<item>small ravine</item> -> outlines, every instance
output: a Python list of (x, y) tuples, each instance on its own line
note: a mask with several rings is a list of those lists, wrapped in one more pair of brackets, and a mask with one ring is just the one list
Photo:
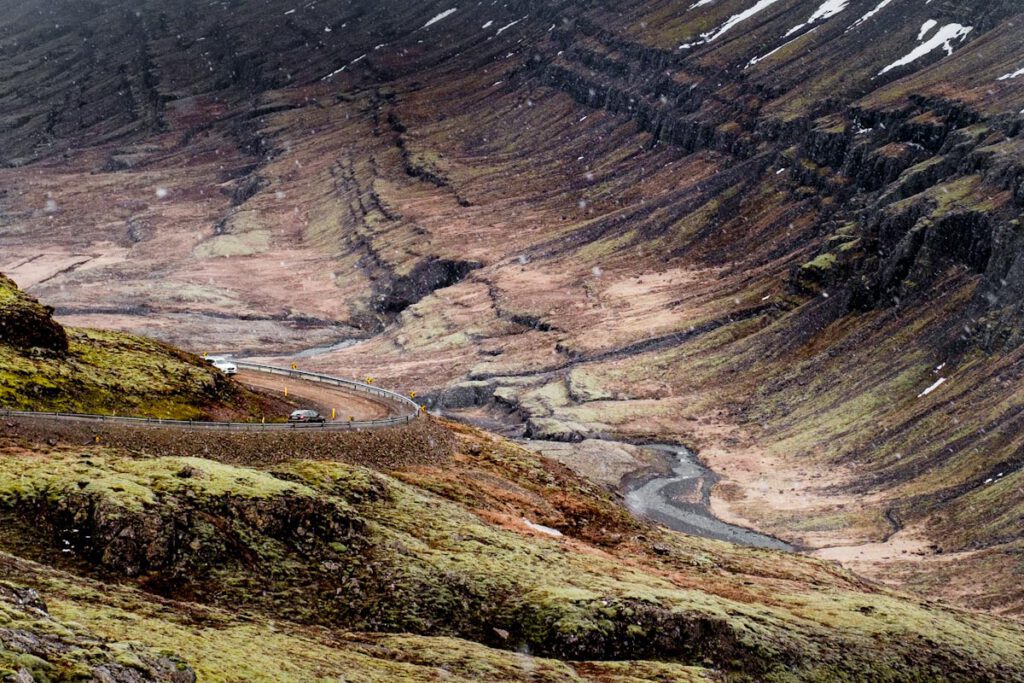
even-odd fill
[(712, 515), (710, 508), (710, 492), (717, 479), (715, 473), (700, 464), (692, 451), (682, 446), (663, 444), (650, 444), (643, 446), (664, 458), (672, 474), (629, 478), (624, 485), (625, 505), (635, 515), (658, 522), (672, 529), (693, 535), (711, 538), (748, 546), (793, 551), (792, 546), (776, 538), (725, 522)]

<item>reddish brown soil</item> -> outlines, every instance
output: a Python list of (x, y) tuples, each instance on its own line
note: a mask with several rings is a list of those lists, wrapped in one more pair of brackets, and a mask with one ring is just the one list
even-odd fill
[(271, 465), (294, 459), (336, 460), (385, 469), (427, 464), (440, 465), (449, 460), (454, 450), (452, 434), (429, 418), (418, 419), (410, 424), (378, 430), (320, 431), (315, 429), (260, 431), (256, 425), (252, 431), (217, 432), (200, 429), (193, 430), (171, 429), (154, 426), (142, 428), (107, 424), (64, 422), (32, 418), (7, 419), (0, 426), (0, 446), (22, 447), (27, 443), (35, 444), (84, 446), (97, 444), (121, 448), (146, 456), (204, 457), (228, 463), (255, 466)]

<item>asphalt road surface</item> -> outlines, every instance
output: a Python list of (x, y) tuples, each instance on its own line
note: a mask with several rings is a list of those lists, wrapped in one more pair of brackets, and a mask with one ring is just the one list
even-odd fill
[(240, 370), (233, 378), (238, 382), (250, 388), (283, 396), (286, 388), (290, 400), (303, 404), (299, 407), (315, 409), (331, 422), (332, 408), (336, 413), (335, 421), (348, 421), (351, 416), (355, 421), (385, 419), (394, 414), (394, 408), (386, 403), (361, 394), (338, 387), (248, 370)]

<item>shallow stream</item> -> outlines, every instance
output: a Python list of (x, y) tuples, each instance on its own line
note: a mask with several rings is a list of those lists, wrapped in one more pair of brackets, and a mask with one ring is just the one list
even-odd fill
[(652, 444), (643, 446), (665, 460), (672, 474), (649, 474), (645, 476), (628, 478), (624, 485), (625, 504), (633, 514), (661, 523), (672, 529), (693, 535), (712, 538), (748, 546), (793, 551), (792, 546), (776, 538), (739, 526), (724, 522), (713, 515), (710, 508), (710, 492), (717, 479), (713, 472), (700, 464), (693, 452), (682, 446), (663, 444)]

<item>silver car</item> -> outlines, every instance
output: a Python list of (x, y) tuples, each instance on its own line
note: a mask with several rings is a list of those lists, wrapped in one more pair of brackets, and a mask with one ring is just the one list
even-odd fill
[(320, 423), (325, 422), (325, 418), (316, 411), (307, 409), (300, 409), (292, 412), (288, 419), (289, 422)]

